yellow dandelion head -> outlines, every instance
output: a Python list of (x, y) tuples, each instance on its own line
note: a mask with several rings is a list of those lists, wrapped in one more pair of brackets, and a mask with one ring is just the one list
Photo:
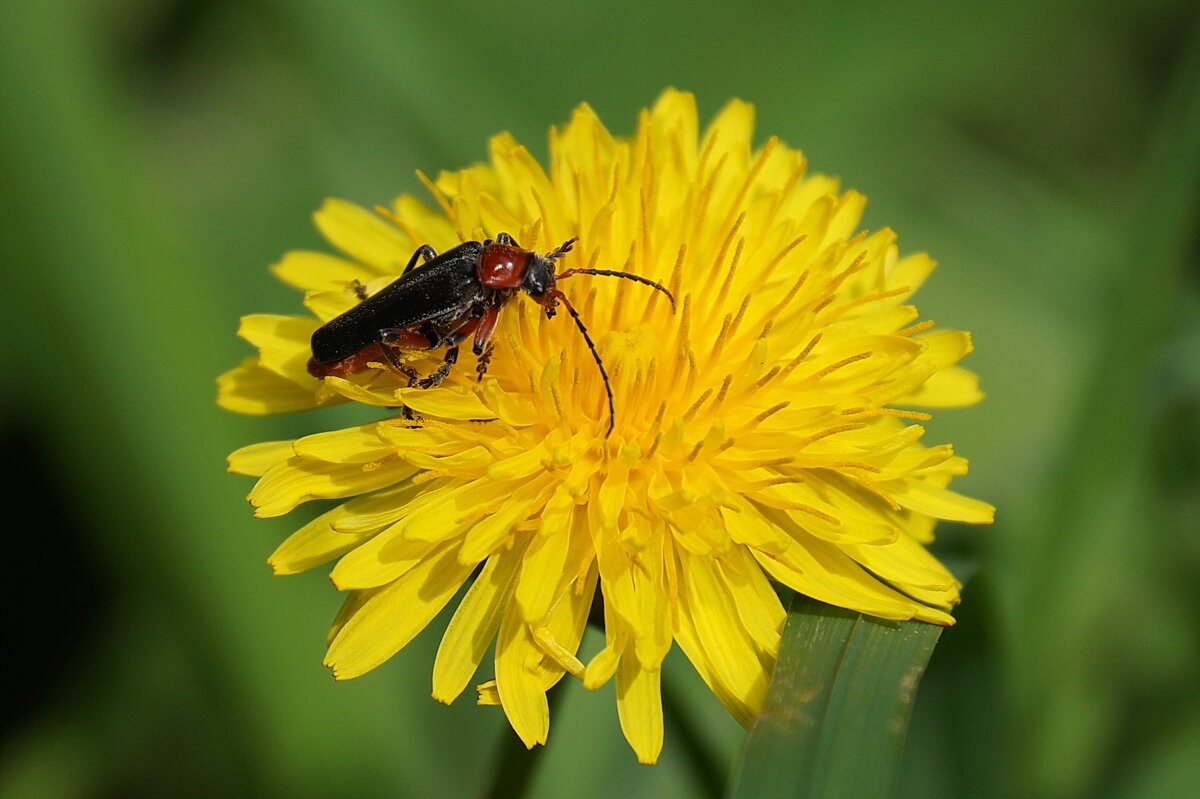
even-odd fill
[[(262, 476), (249, 498), (261, 516), (281, 515), (309, 498), (349, 498), (290, 537), (270, 559), (277, 572), (291, 573), (338, 558), (331, 579), (349, 596), (332, 629), (326, 662), (340, 679), (370, 671), (400, 649), (479, 571), (448, 625), (434, 666), (433, 696), (448, 703), (463, 692), (495, 640), (494, 678), (477, 687), (480, 703), (499, 704), (526, 745), (543, 743), (549, 731), (546, 691), (567, 673), (593, 688), (615, 678), (620, 723), (639, 760), (653, 763), (662, 747), (660, 664), (676, 642), (734, 717), (748, 723), (764, 698), (785, 615), (772, 583), (873, 616), (951, 624), (959, 583), (925, 548), (937, 519), (988, 523), (993, 508), (947, 489), (967, 463), (947, 446), (924, 446), (921, 408), (967, 405), (980, 399), (975, 375), (955, 365), (972, 347), (964, 332), (933, 329), (907, 301), (934, 266), (925, 254), (899, 256), (892, 231), (856, 232), (865, 198), (825, 176), (806, 174), (804, 156), (773, 138), (754, 148), (752, 106), (731, 101), (701, 133), (692, 95), (670, 90), (640, 116), (632, 139), (614, 138), (585, 104), (551, 138), (547, 169), (506, 133), (490, 140), (490, 162), (425, 180), (432, 204), (405, 195), (373, 214), (343, 201), (328, 200), (315, 221), (342, 256), (292, 251), (273, 268), (284, 281), (305, 291), (306, 316), (247, 316), (240, 331), (260, 352), (220, 378), (221, 404), (244, 413), (286, 411), (345, 401), (412, 409), (359, 427), (248, 447), (231, 455), (231, 470)], [(610, 436), (606, 388), (587, 343), (565, 313), (548, 319), (528, 297), (513, 296), (499, 315), (489, 369), (480, 382), (471, 356), (463, 356), (440, 387), (423, 390), (382, 359), (346, 376), (315, 379), (305, 370), (313, 331), (393, 281), (420, 244), (443, 250), (503, 233), (540, 254), (578, 237), (557, 268), (616, 269), (667, 286), (679, 304), (635, 281), (582, 274), (559, 283), (587, 328), (609, 377), (616, 423)], [(581, 660), (579, 644), (598, 587), (604, 598), (604, 647)], [(441, 351), (400, 351), (395, 355), (420, 374), (437, 369)]]

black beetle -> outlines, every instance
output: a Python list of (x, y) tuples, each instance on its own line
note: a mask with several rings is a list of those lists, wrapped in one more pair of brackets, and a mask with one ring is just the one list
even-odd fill
[[(315, 330), (311, 340), (312, 355), (307, 368), (313, 377), (342, 376), (363, 370), (369, 362), (386, 362), (409, 379), (409, 385), (427, 389), (438, 385), (449, 373), (457, 358), (459, 344), (473, 334), (479, 380), (486, 371), (493, 347), (491, 339), (501, 307), (520, 290), (526, 292), (551, 318), (561, 300), (584, 338), (600, 370), (608, 398), (610, 435), (615, 418), (612, 390), (603, 363), (579, 315), (564, 294), (556, 286), (557, 281), (578, 273), (619, 277), (646, 284), (668, 296), (674, 311), (674, 296), (660, 283), (626, 272), (597, 269), (569, 269), (561, 273), (554, 273), (554, 262), (572, 250), (574, 238), (544, 256), (520, 247), (507, 233), (499, 233), (495, 240), (465, 242), (440, 255), (428, 244), (418, 247), (399, 278), (369, 298), (360, 285), (356, 287), (364, 301)], [(396, 351), (432, 349), (447, 346), (443, 364), (424, 379), (400, 360)], [(426, 263), (416, 269), (419, 258)]]

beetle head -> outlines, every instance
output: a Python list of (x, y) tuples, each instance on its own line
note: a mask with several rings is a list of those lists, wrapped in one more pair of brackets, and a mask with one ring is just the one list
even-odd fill
[(553, 316), (557, 301), (552, 291), (556, 284), (555, 261), (570, 252), (576, 239), (572, 238), (545, 256), (530, 252), (528, 258), (522, 288), (533, 300), (543, 306), (548, 316)]

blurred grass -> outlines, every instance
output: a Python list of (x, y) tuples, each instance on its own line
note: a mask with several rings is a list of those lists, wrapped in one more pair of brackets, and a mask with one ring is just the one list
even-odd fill
[[(5, 440), (24, 481), (10, 481), (10, 659), (24, 675), (0, 741), (0, 796), (479, 794), (488, 783), (503, 721), (495, 710), (438, 706), (426, 697), (435, 633), (365, 679), (335, 686), (320, 666), (321, 636), (339, 601), (320, 574), (275, 581), (262, 561), (294, 522), (252, 520), (240, 500), (248, 482), (222, 474), (223, 456), (236, 446), (336, 425), (336, 412), (267, 419), (234, 418), (212, 406), (213, 377), (248, 352), (232, 333), (242, 313), (293, 311), (295, 298), (264, 269), (286, 249), (322, 246), (307, 217), (326, 194), (370, 204), (418, 187), (411, 170), (452, 168), (484, 157), (486, 137), (505, 128), (543, 154), (546, 129), (586, 99), (619, 134), (666, 84), (695, 90), (705, 115), (735, 94), (758, 104), (760, 135), (778, 134), (870, 197), (867, 225), (895, 227), (904, 250), (929, 250), (943, 265), (918, 298), (924, 315), (976, 334), (971, 361), (991, 396), (980, 408), (936, 415), (929, 439), (951, 441), (975, 466), (962, 488), (1001, 507), (995, 529), (942, 531), (954, 548), (983, 555), (983, 565), (924, 679), (910, 735), (905, 796), (1186, 796), (1200, 778), (1200, 711), (1193, 686), (1200, 670), (1200, 461), (1200, 318), (1196, 239), (1196, 12), (1191, 2), (825, 3), (509, 5), (109, 0), (89, 4), (58, 1), (0, 8), (0, 239), (5, 243)], [(660, 767), (636, 767), (618, 733), (610, 692), (568, 689), (533, 790), (536, 796), (692, 796), (697, 788), (685, 755), (670, 737)], [(742, 735), (680, 657), (667, 663), (711, 748), (731, 758)]]
[(886, 621), (792, 594), (769, 692), (745, 739), (728, 780), (730, 797), (741, 799), (790, 799), (893, 795), (898, 784), (908, 724), (921, 679), (943, 627), (915, 621)]

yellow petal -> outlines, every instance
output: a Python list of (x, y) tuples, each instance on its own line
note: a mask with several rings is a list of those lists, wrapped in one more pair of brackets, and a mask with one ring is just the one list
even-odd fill
[(377, 276), (377, 273), (339, 257), (319, 252), (305, 251), (292, 251), (285, 254), (281, 260), (271, 266), (271, 271), (281, 280), (289, 285), (304, 291), (328, 291), (341, 290), (357, 281), (365, 282)]
[(384, 662), (406, 645), (428, 624), (454, 595), (473, 569), (475, 564), (460, 564), (455, 546), (447, 543), (434, 551), (417, 566), (370, 597), (340, 629), (330, 646), (324, 661), (333, 671), (335, 679), (348, 679), (362, 675)]
[(972, 351), (973, 347), (970, 334), (964, 331), (948, 330), (938, 330), (919, 336), (917, 340), (929, 347), (923, 356), (933, 361), (941, 370), (953, 365), (966, 355)]
[(491, 679), (476, 686), (477, 696), (477, 704), (481, 706), (499, 706), (501, 703), (495, 679)]
[(317, 320), (306, 317), (265, 314), (243, 316), (237, 334), (260, 349), (259, 366), (302, 385), (301, 381), (307, 373), (307, 362), (311, 355), (310, 339), (318, 324)]
[(745, 726), (752, 721), (766, 694), (768, 673), (736, 615), (729, 592), (708, 558), (680, 552), (680, 571), (682, 583), (677, 639), (691, 662), (703, 661), (713, 691), (735, 718)]
[(332, 291), (310, 291), (305, 294), (303, 304), (321, 323), (325, 323), (341, 315), (360, 302), (360, 301), (351, 289), (341, 289)]
[(664, 731), (660, 687), (661, 672), (657, 669), (649, 670), (642, 667), (636, 658), (626, 654), (621, 660), (616, 676), (617, 708), (621, 729), (641, 764), (652, 764), (656, 762), (662, 748)]
[(258, 356), (252, 356), (219, 377), (217, 402), (221, 407), (235, 412), (258, 415), (291, 412), (318, 407), (313, 391), (305, 388), (296, 382), (260, 366)]
[(940, 488), (919, 480), (893, 481), (887, 484), (886, 490), (904, 507), (941, 519), (980, 524), (993, 522), (995, 509), (987, 503), (967, 497), (944, 488)]
[(273, 467), (285, 461), (293, 455), (291, 440), (258, 443), (241, 448), (228, 455), (228, 470), (232, 473), (255, 476), (260, 476)]
[(381, 389), (362, 384), (362, 376), (355, 376), (361, 382), (333, 376), (324, 378), (324, 385), (343, 398), (369, 405), (393, 408), (401, 406), (402, 402), (396, 398), (394, 386), (389, 387), (385, 384)]
[(435, 389), (402, 388), (396, 391), (396, 397), (405, 405), (420, 413), (446, 419), (453, 419), (466, 421), (494, 419), (496, 415), (492, 410), (482, 403), (474, 391), (465, 387), (443, 386)]
[(255, 516), (270, 517), (285, 514), (303, 502), (313, 499), (334, 499), (370, 492), (399, 482), (411, 476), (416, 470), (410, 465), (401, 461), (391, 461), (371, 470), (357, 464), (332, 464), (296, 457), (276, 466), (262, 476), (248, 497), (256, 509)]
[(315, 224), (327, 240), (353, 260), (371, 267), (378, 273), (400, 274), (416, 247), (405, 235), (375, 215), (359, 206), (340, 199), (329, 198), (313, 216)]
[(894, 400), (897, 404), (936, 408), (941, 407), (960, 407), (974, 404), (983, 399), (984, 395), (979, 388), (979, 378), (975, 373), (962, 367), (952, 366), (938, 371), (920, 384), (914, 391)]
[(418, 507), (420, 502), (435, 494), (441, 486), (446, 485), (446, 480), (416, 485), (406, 482), (389, 489), (385, 489), (357, 497), (344, 504), (348, 514), (335, 522), (334, 527), (340, 532), (358, 532), (370, 530), (378, 530), (405, 517)]
[(742, 625), (762, 654), (773, 657), (778, 648), (781, 633), (786, 617), (786, 613), (776, 593), (758, 565), (746, 549), (738, 547), (721, 557), (714, 560), (718, 576), (727, 588)]
[(960, 585), (950, 572), (916, 541), (906, 535), (901, 535), (895, 542), (881, 546), (851, 546), (845, 548), (846, 553), (860, 563), (874, 575), (900, 589), (906, 594), (923, 603), (949, 610), (958, 602)]
[[(355, 590), (379, 587), (398, 579), (423, 562), (439, 544), (435, 542), (414, 540), (403, 537), (403, 525), (398, 523), (385, 529), (341, 558), (330, 574), (330, 579), (339, 590)], [(342, 536), (353, 535), (346, 533), (335, 533)]]
[(439, 701), (449, 704), (462, 692), (477, 669), (498, 629), (501, 617), (509, 602), (513, 580), (522, 561), (523, 548), (519, 546), (513, 549), (494, 553), (488, 560), (454, 613), (439, 646), (433, 669), (433, 697)]
[(895, 264), (889, 276), (888, 283), (889, 287), (905, 286), (914, 291), (920, 287), (937, 264), (925, 253), (915, 253), (898, 260)]
[(287, 538), (274, 552), (268, 560), (275, 574), (281, 575), (298, 573), (329, 561), (355, 549), (372, 536), (373, 532), (350, 534), (337, 532), (331, 527), (334, 522), (346, 514), (343, 504), (323, 514), (302, 527)]
[(558, 595), (559, 584), (563, 577), (573, 533), (568, 529), (554, 534), (534, 536), (530, 542), (521, 563), (520, 577), (515, 592), (515, 600), (524, 621), (533, 624), (547, 615), (553, 601)]
[(546, 742), (549, 729), (549, 710), (544, 688), (536, 671), (536, 667), (543, 657), (527, 627), (520, 619), (515, 607), (509, 606), (504, 613), (496, 643), (495, 666), (497, 691), (506, 716), (514, 730), (528, 749)]
[(943, 625), (953, 625), (953, 618), (942, 611), (927, 607), (892, 589), (864, 570), (840, 549), (812, 539), (803, 544), (796, 543), (778, 557), (752, 551), (757, 561), (773, 579), (805, 595), (826, 603), (885, 619), (902, 620), (917, 619)]
[(342, 463), (365, 464), (378, 461), (392, 454), (391, 448), (384, 444), (377, 433), (378, 423), (373, 422), (354, 427), (330, 432), (310, 435), (297, 440), (293, 446), (296, 455), (332, 463)]

